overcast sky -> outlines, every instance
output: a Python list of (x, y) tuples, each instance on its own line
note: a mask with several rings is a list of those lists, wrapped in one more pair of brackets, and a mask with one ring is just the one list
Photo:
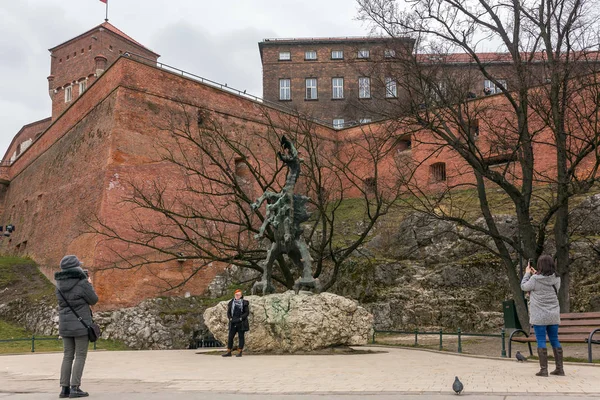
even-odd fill
[[(261, 66), (257, 43), (267, 37), (284, 37), (359, 36), (368, 34), (368, 28), (355, 19), (357, 8), (355, 0), (109, 0), (109, 18), (111, 23), (147, 47), (161, 55), (160, 61), (199, 75), (260, 96), (262, 92)], [(104, 21), (105, 5), (98, 0), (0, 0), (0, 114), (1, 118), (0, 153), (4, 154), (14, 136), (23, 125), (50, 116), (51, 110), (47, 79), (50, 69), (50, 58), (48, 49), (92, 28)]]

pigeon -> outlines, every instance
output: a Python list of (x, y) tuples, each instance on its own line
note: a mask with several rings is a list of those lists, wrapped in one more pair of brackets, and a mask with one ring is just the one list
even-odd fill
[(527, 358), (523, 356), (520, 352), (521, 351), (517, 351), (516, 354), (516, 358), (518, 362), (522, 362), (527, 361)]
[(458, 395), (460, 395), (463, 390), (463, 385), (460, 381), (458, 377), (455, 377), (455, 380), (452, 386), (453, 391)]

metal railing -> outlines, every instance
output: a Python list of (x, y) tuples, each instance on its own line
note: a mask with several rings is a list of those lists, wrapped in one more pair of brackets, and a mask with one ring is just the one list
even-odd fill
[(223, 347), (223, 344), (212, 336), (208, 336), (206, 337), (202, 336), (200, 337), (194, 338), (193, 342), (192, 343), (192, 348), (196, 349), (199, 348), (210, 348)]
[(458, 342), (458, 347), (457, 352), (462, 354), (462, 336), (479, 337), (487, 337), (500, 338), (502, 342), (501, 357), (505, 358), (507, 357), (506, 348), (506, 334), (505, 329), (501, 330), (500, 334), (465, 333), (458, 328), (457, 332), (445, 332), (441, 329), (438, 331), (419, 331), (418, 328), (413, 331), (397, 331), (375, 330), (373, 331), (372, 340), (372, 344), (376, 343), (376, 333), (393, 334), (414, 335), (414, 346), (419, 346), (418, 339), (418, 335), (439, 335), (439, 351), (443, 350), (443, 336), (457, 336)]
[[(35, 335), (33, 335), (29, 338), (22, 338), (8, 339), (4, 339), (0, 340), (0, 343), (20, 342), (24, 341), (27, 342), (27, 341), (31, 342), (31, 352), (35, 352), (35, 342), (38, 341), (61, 341), (62, 344), (62, 338), (60, 337), (53, 338), (45, 337), (35, 337)], [(93, 350), (97, 350), (97, 347), (96, 342), (93, 342)]]
[(119, 57), (133, 58), (145, 63), (156, 66), (169, 72), (177, 74), (197, 81), (204, 84), (214, 87), (259, 103), (271, 106), (271, 107), (294, 115), (298, 115), (305, 119), (333, 128), (333, 122), (319, 119), (302, 114), (297, 110), (284, 106), (277, 102), (267, 100), (249, 93), (245, 90), (240, 90), (227, 85), (227, 83), (223, 84), (203, 77), (167, 64), (158, 61), (132, 52), (125, 52)]

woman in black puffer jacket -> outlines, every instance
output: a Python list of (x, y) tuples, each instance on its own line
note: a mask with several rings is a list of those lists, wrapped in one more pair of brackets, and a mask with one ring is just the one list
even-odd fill
[(86, 397), (90, 395), (80, 389), (81, 381), (89, 344), (88, 331), (86, 327), (75, 315), (67, 303), (71, 306), (88, 326), (92, 323), (92, 316), (90, 305), (96, 304), (98, 299), (90, 280), (81, 268), (81, 263), (75, 255), (67, 255), (60, 262), (61, 271), (55, 273), (56, 287), (56, 293), (59, 309), (59, 334), (63, 338), (64, 354), (61, 370), (60, 383), (62, 388), (59, 398), (71, 398)]

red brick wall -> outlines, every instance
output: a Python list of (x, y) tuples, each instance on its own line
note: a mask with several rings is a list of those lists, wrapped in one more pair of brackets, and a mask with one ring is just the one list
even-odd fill
[[(157, 144), (163, 142), (168, 146), (173, 143), (172, 137), (163, 129), (171, 111), (181, 110), (180, 105), (184, 103), (194, 118), (197, 107), (209, 108), (230, 135), (246, 142), (257, 156), (257, 162), (269, 167), (274, 160), (273, 148), (267, 145), (262, 137), (270, 132), (269, 119), (277, 126), (297, 126), (299, 121), (260, 104), (232, 94), (127, 58), (121, 58), (81, 97), (77, 99), (9, 169), (11, 182), (5, 192), (0, 191), (0, 198), (5, 206), (2, 221), (17, 225), (15, 233), (1, 244), (2, 253), (18, 253), (32, 256), (49, 276), (56, 270), (61, 257), (69, 253), (78, 254), (89, 267), (101, 298), (101, 309), (128, 306), (162, 293), (164, 281), (194, 270), (197, 264), (172, 261), (147, 268), (101, 271), (100, 267), (117, 260), (113, 251), (130, 256), (145, 256), (152, 260), (158, 256), (140, 248), (126, 249), (122, 245), (108, 244), (98, 237), (86, 234), (85, 218), (95, 214), (105, 223), (126, 234), (134, 223), (135, 214), (121, 201), (131, 197), (126, 181), (148, 183), (160, 178), (167, 186), (167, 197), (172, 198), (186, 184), (183, 172), (158, 159)], [(430, 133), (424, 131), (412, 136), (412, 149), (402, 148), (381, 162), (382, 176), (391, 182), (395, 179), (393, 166), (397, 159), (408, 164), (423, 161), (414, 179), (427, 185), (426, 190), (435, 190), (438, 184), (430, 184), (430, 165), (436, 162), (446, 162), (447, 183), (453, 185), (472, 181), (472, 175), (464, 162), (448, 149), (443, 149), (431, 156), (436, 147), (432, 142)], [(364, 135), (385, 135), (389, 129), (400, 135), (405, 128), (382, 122), (337, 132), (322, 126), (315, 126), (315, 134), (323, 138), (325, 144), (342, 157), (365, 156)], [(212, 279), (225, 266), (216, 264), (202, 269), (191, 282), (171, 293), (201, 294)], [(553, 160), (553, 152), (536, 147), (536, 166), (540, 172), (547, 171)], [(502, 98), (495, 96), (482, 100), (495, 106), (489, 109), (490, 126), (494, 126), (494, 118), (504, 118)], [(371, 177), (373, 172), (368, 163), (357, 163), (352, 170), (362, 179)], [(161, 221), (143, 212), (140, 217), (152, 226), (160, 226)], [(487, 127), (482, 123), (479, 141), (485, 144)], [(235, 169), (235, 158), (232, 153), (232, 169)], [(349, 195), (358, 196), (358, 191), (354, 189)]]

